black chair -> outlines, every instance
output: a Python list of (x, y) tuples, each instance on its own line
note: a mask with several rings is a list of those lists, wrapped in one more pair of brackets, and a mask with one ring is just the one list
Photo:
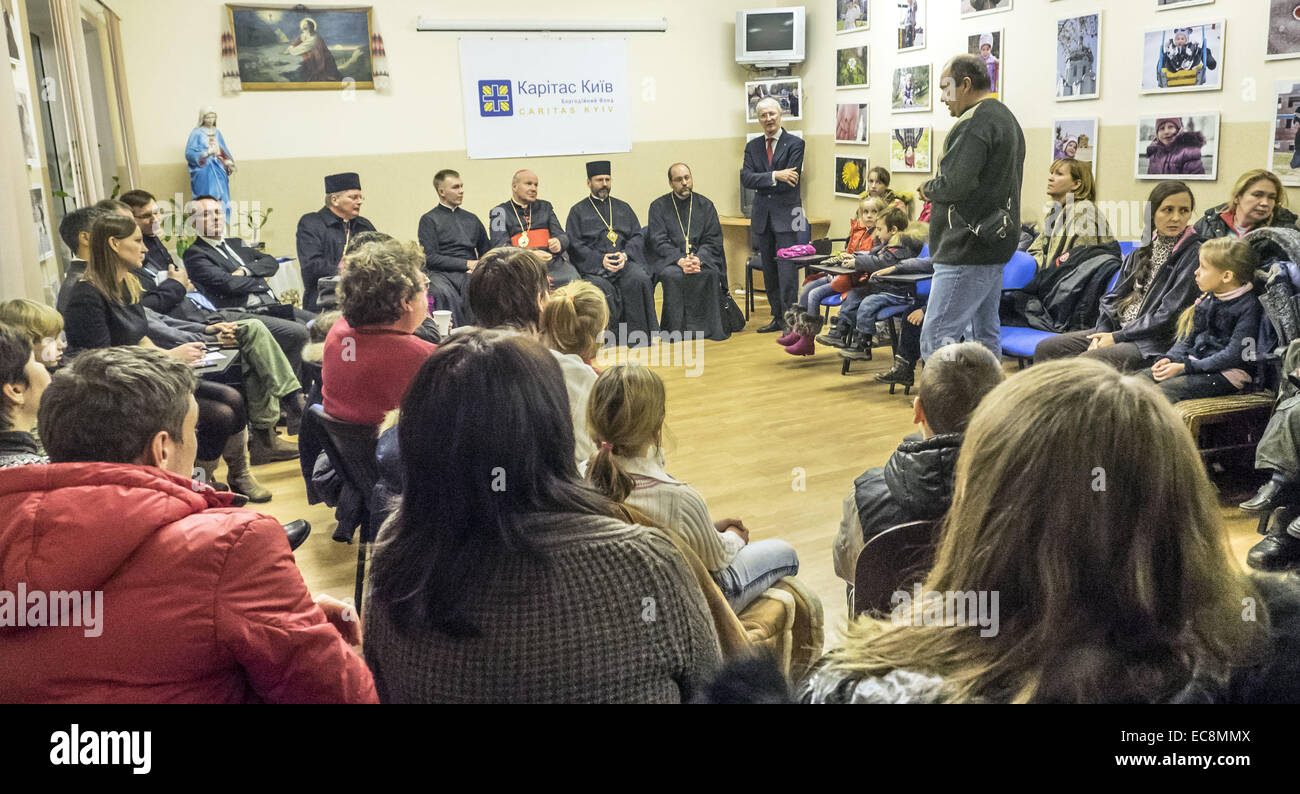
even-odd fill
[(326, 437), (320, 441), (336, 472), (346, 484), (358, 492), (365, 507), (359, 523), (358, 555), (355, 590), (355, 605), (359, 615), (362, 604), (368, 550), (375, 538), (378, 529), (372, 517), (377, 514), (373, 507), (375, 488), (379, 481), (379, 474), (376, 453), (378, 438), (378, 427), (345, 422), (328, 415), (320, 404), (312, 404), (308, 410), (326, 431)]
[(894, 606), (890, 601), (893, 594), (901, 589), (911, 594), (913, 584), (923, 581), (933, 564), (938, 538), (940, 521), (914, 521), (892, 527), (870, 539), (860, 553), (856, 563), (853, 596), (853, 612), (854, 616), (870, 612), (888, 616)]

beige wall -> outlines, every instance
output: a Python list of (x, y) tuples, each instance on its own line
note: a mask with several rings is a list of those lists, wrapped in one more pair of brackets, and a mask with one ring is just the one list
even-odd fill
[[(681, 159), (693, 165), (698, 190), (714, 199), (725, 214), (739, 212), (737, 174), (744, 133), (758, 128), (744, 123), (741, 92), (748, 73), (733, 63), (735, 9), (785, 3), (670, 0), (652, 5), (566, 0), (539, 4), (503, 3), (464, 10), (431, 0), (373, 0), (375, 25), (386, 41), (393, 91), (247, 93), (231, 98), (220, 95), (218, 38), (225, 25), (224, 3), (213, 0), (160, 3), (145, 0), (112, 0), (122, 27), (144, 186), (163, 196), (189, 188), (182, 148), (202, 104), (216, 104), (223, 132), (241, 168), (232, 181), (233, 197), (276, 209), (265, 235), (273, 251), (292, 255), (295, 219), (320, 205), (321, 175), (342, 170), (360, 171), (368, 200), (364, 213), (386, 232), (414, 236), (418, 216), (436, 202), (429, 179), (442, 166), (459, 169), (467, 182), (467, 207), (481, 214), (507, 196), (509, 176), (522, 162), (465, 158), (455, 33), (416, 33), (416, 17), (444, 13), (456, 17), (594, 19), (667, 17), (668, 33), (627, 33), (630, 81), (644, 97), (633, 109), (633, 152), (613, 156), (616, 192), (640, 212), (665, 189), (666, 164)], [(1200, 206), (1221, 200), (1238, 172), (1264, 165), (1274, 82), (1282, 77), (1300, 77), (1300, 61), (1263, 62), (1264, 0), (1226, 0), (1177, 12), (1155, 12), (1155, 0), (1100, 0), (1068, 3), (1019, 0), (1012, 12), (960, 21), (950, 9), (957, 0), (930, 0), (928, 48), (900, 56), (894, 53), (894, 3), (872, 2), (872, 28), (864, 33), (833, 35), (833, 2), (808, 4), (808, 60), (793, 72), (804, 79), (806, 120), (786, 125), (804, 131), (808, 145), (804, 199), (810, 215), (832, 217), (835, 232), (844, 232), (854, 201), (831, 196), (833, 155), (867, 153), (872, 165), (888, 163), (888, 129), (895, 123), (935, 125), (935, 162), (952, 121), (941, 104), (930, 114), (889, 115), (889, 77), (895, 63), (931, 62), (938, 69), (952, 53), (964, 50), (966, 34), (1005, 28), (1006, 101), (1024, 125), (1028, 145), (1024, 204), (1031, 209), (1042, 192), (1050, 157), (1050, 125), (1056, 117), (1095, 116), (1101, 118), (1099, 184), (1103, 199), (1132, 201), (1144, 197), (1153, 184), (1132, 177), (1136, 115), (1218, 109), (1223, 121), (1218, 182), (1192, 184)], [(1181, 18), (1198, 20), (1227, 18), (1225, 91), (1142, 97), (1137, 88), (1141, 31)], [(1056, 18), (1103, 9), (1101, 100), (1065, 103), (1052, 102)], [(553, 157), (530, 162), (542, 178), (542, 192), (562, 213), (585, 193), (581, 157)], [(871, 103), (872, 143), (868, 147), (840, 146), (831, 141), (834, 104), (854, 100)], [(871, 88), (844, 92), (834, 89), (835, 47), (864, 42), (871, 45)], [(894, 187), (912, 189), (923, 175), (899, 174)]]

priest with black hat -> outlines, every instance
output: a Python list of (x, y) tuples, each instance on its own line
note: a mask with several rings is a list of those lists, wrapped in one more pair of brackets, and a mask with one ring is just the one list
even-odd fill
[(610, 161), (593, 161), (586, 164), (590, 195), (573, 206), (569, 213), (566, 226), (573, 263), (584, 278), (604, 291), (609, 306), (611, 328), (623, 324), (623, 343), (634, 344), (641, 340), (630, 335), (640, 331), (646, 342), (659, 331), (654, 305), (652, 280), (643, 263), (644, 249), (641, 226), (635, 213), (627, 203), (610, 196), (612, 183)]
[(319, 210), (302, 216), (297, 227), (297, 253), (304, 285), (303, 306), (310, 311), (317, 312), (317, 283), (321, 278), (336, 275), (349, 239), (353, 236), (368, 231), (376, 231), (374, 225), (360, 214), (363, 199), (359, 176), (355, 173), (341, 173), (325, 177), (325, 206)]
[(722, 297), (727, 287), (723, 236), (717, 211), (711, 200), (693, 191), (693, 176), (685, 163), (676, 163), (667, 170), (671, 191), (652, 202), (649, 209), (647, 249), (647, 261), (656, 272), (656, 279), (663, 287), (662, 331), (681, 332), (724, 341), (730, 334), (723, 324)]

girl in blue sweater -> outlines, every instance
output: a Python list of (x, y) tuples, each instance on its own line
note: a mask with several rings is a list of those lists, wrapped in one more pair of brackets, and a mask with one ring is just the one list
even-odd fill
[(1250, 383), (1262, 307), (1252, 291), (1255, 272), (1259, 264), (1258, 256), (1247, 242), (1222, 237), (1201, 245), (1199, 265), (1195, 273), (1196, 284), (1203, 293), (1193, 306), (1184, 311), (1178, 322), (1177, 343), (1144, 374), (1152, 378), (1171, 402), (1238, 393)]

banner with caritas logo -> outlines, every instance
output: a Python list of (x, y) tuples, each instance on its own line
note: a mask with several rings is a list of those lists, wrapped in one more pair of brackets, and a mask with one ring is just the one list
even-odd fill
[(461, 38), (460, 55), (463, 99), (466, 116), (466, 148), (469, 159), (595, 154), (630, 151), (630, 92), (627, 73), (627, 47), (625, 39), (577, 37)]

